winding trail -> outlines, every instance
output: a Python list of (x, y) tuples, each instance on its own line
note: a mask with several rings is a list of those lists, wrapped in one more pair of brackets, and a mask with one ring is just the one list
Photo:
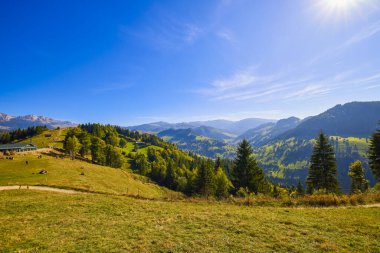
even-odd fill
[(9, 190), (29, 190), (48, 191), (61, 193), (72, 194), (79, 194), (77, 193), (83, 194), (84, 192), (74, 190), (55, 188), (56, 187), (40, 186), (36, 186), (18, 185), (14, 185), (10, 186), (0, 186), (0, 191)]

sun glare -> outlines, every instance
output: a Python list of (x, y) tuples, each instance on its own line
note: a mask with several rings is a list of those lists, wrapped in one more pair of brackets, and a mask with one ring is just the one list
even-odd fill
[(357, 4), (357, 0), (323, 0), (323, 5), (328, 9), (338, 11), (351, 9), (353, 7)]
[(331, 19), (344, 20), (350, 19), (359, 9), (362, 0), (320, 0), (316, 2), (317, 8), (324, 19), (329, 20)]

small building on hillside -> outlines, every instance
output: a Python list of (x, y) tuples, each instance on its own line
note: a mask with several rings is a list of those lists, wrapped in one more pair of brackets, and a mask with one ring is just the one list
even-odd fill
[(35, 144), (31, 143), (16, 143), (12, 144), (4, 144), (0, 145), (0, 152), (13, 152), (11, 151), (17, 152), (21, 152), (37, 150), (37, 146)]

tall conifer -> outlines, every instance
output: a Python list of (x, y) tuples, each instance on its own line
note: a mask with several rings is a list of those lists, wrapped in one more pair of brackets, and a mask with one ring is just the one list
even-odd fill
[(237, 152), (237, 156), (234, 161), (234, 164), (232, 172), (233, 186), (234, 184), (235, 189), (243, 188), (247, 188), (251, 192), (258, 193), (262, 188), (265, 183), (265, 179), (264, 172), (257, 164), (256, 160), (253, 156), (253, 150), (251, 146), (247, 140), (244, 140), (239, 144)]
[(337, 174), (337, 165), (333, 147), (329, 142), (328, 137), (321, 131), (319, 135), (316, 140), (310, 162), (309, 174), (307, 180), (307, 191), (310, 195), (315, 190), (325, 190), (329, 193), (337, 193), (339, 190), (339, 186), (338, 182), (336, 178)]
[(375, 175), (376, 179), (380, 181), (380, 129), (376, 129), (378, 130), (371, 136), (369, 147), (369, 153), (368, 155), (370, 168), (373, 174)]

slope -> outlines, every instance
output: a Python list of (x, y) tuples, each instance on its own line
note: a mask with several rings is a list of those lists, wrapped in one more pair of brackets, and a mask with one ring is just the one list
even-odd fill
[[(0, 159), (0, 185), (42, 185), (53, 186), (61, 188), (75, 189), (79, 190), (122, 195), (129, 195), (138, 196), (149, 198), (161, 198), (178, 195), (178, 193), (173, 192), (165, 188), (152, 183), (147, 178), (132, 173), (128, 168), (118, 169), (92, 164), (81, 160), (71, 160), (58, 153), (45, 148), (42, 152), (22, 153), (14, 155), (14, 160)], [(48, 174), (38, 174), (42, 170), (46, 170)], [(42, 158), (36, 158), (41, 153)], [(28, 161), (28, 166), (25, 162)]]

